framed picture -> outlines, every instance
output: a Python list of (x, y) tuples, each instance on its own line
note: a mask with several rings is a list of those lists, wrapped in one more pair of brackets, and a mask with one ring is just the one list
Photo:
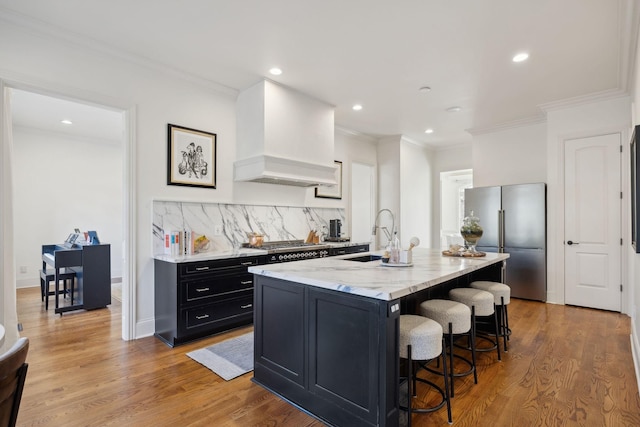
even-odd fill
[(174, 125), (168, 123), (168, 155), (167, 184), (198, 187), (216, 188), (216, 134)]
[(334, 165), (336, 166), (335, 175), (335, 179), (337, 183), (335, 186), (322, 185), (315, 188), (315, 198), (321, 198), (342, 199), (342, 161), (334, 161)]
[(630, 200), (631, 210), (631, 243), (636, 253), (640, 253), (640, 238), (639, 234), (640, 216), (640, 212), (638, 204), (640, 199), (638, 192), (640, 191), (640, 178), (638, 175), (638, 167), (640, 163), (640, 150), (638, 150), (638, 142), (637, 140), (640, 136), (640, 124), (634, 127), (630, 143), (630, 160), (631, 196)]

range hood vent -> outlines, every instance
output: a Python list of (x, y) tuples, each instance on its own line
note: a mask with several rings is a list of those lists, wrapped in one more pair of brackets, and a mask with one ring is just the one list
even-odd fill
[(271, 156), (264, 155), (236, 161), (234, 165), (234, 181), (242, 181), (286, 185), (302, 187), (310, 187), (320, 185), (336, 185), (335, 174), (335, 167), (315, 164)]
[(234, 164), (234, 180), (306, 187), (321, 185), (336, 185), (334, 158), (334, 107), (324, 102), (285, 86), (268, 80), (264, 80), (238, 94), (236, 105), (236, 135), (237, 139), (236, 160)]

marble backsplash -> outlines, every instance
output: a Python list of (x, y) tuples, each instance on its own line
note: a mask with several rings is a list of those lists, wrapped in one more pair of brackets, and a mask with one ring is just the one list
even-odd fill
[(205, 235), (211, 242), (207, 252), (221, 252), (230, 251), (248, 241), (247, 233), (254, 232), (265, 235), (264, 241), (305, 240), (310, 230), (316, 230), (328, 233), (330, 219), (340, 219), (342, 223), (342, 230), (349, 230), (345, 221), (345, 208), (317, 208), (228, 204), (157, 201), (153, 201), (153, 255), (163, 254), (163, 237), (165, 232), (185, 230), (190, 230), (199, 235)]

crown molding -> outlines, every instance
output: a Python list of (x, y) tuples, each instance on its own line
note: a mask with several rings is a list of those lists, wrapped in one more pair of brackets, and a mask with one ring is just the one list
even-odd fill
[(140, 55), (131, 53), (86, 36), (15, 12), (5, 8), (0, 7), (0, 22), (4, 21), (27, 30), (36, 35), (49, 37), (72, 47), (85, 49), (140, 66), (161, 73), (187, 81), (193, 84), (207, 88), (231, 97), (236, 98), (239, 92), (238, 90), (216, 82), (150, 59)]
[(551, 102), (538, 105), (541, 110), (546, 113), (557, 110), (575, 107), (588, 104), (621, 98), (629, 95), (627, 91), (619, 88), (615, 89), (611, 89), (593, 93)]
[(350, 137), (354, 137), (361, 140), (369, 142), (376, 142), (378, 139), (368, 134), (365, 134), (343, 126), (339, 125), (334, 125), (334, 129), (336, 134), (340, 134), (341, 135)]
[(546, 115), (542, 114), (537, 114), (539, 115), (532, 116), (498, 124), (484, 127), (477, 127), (464, 130), (469, 133), (473, 136), (501, 131), (516, 128), (544, 123), (546, 122)]

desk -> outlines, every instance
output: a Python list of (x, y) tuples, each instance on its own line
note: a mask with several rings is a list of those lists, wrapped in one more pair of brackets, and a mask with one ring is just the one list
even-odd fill
[(75, 288), (76, 295), (74, 304), (60, 307), (57, 286), (55, 296), (55, 312), (61, 314), (68, 311), (83, 309), (88, 310), (105, 307), (111, 303), (110, 244), (87, 245), (77, 244), (69, 245), (53, 244), (42, 246), (42, 252), (43, 270), (48, 265), (55, 269), (55, 283), (58, 283), (58, 276), (61, 268), (67, 268), (75, 272), (77, 281)]

